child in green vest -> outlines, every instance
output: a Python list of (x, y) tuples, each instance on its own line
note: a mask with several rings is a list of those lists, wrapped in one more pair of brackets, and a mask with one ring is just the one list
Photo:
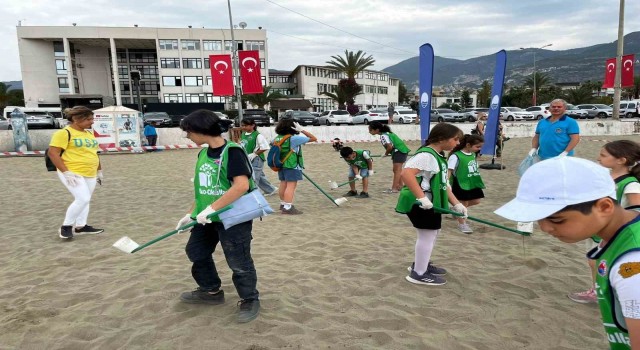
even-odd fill
[[(343, 196), (356, 196), (359, 198), (369, 198), (368, 192), (369, 176), (374, 174), (372, 157), (371, 158), (368, 150), (355, 150), (350, 147), (344, 147), (340, 150), (340, 154), (345, 161), (349, 164), (349, 171), (348, 178), (350, 182), (350, 191)], [(355, 179), (362, 181), (363, 190), (358, 196), (355, 186)]]
[[(637, 179), (640, 175), (640, 165), (637, 164), (640, 160), (640, 146), (635, 142), (627, 140), (619, 140), (605, 144), (601, 150), (597, 161), (603, 166), (610, 169), (612, 177), (616, 184), (616, 198), (622, 207), (628, 209), (636, 209), (640, 207), (640, 184)], [(585, 291), (568, 294), (568, 297), (572, 300), (579, 303), (597, 303), (597, 297), (593, 287)], [(587, 246), (588, 251), (596, 247), (601, 240), (596, 237), (594, 239), (585, 241)], [(591, 269), (593, 282), (595, 282), (596, 272), (594, 260), (588, 259), (588, 263)]]
[(264, 172), (265, 156), (265, 152), (268, 152), (270, 147), (268, 142), (264, 136), (258, 132), (256, 124), (254, 119), (243, 119), (241, 124), (243, 132), (241, 135), (241, 145), (247, 154), (253, 169), (253, 179), (258, 186), (264, 193), (267, 196), (277, 193), (278, 188), (274, 187), (268, 180)]
[(196, 110), (181, 121), (180, 128), (186, 132), (186, 137), (199, 146), (206, 143), (210, 147), (200, 150), (196, 164), (194, 180), (195, 200), (189, 212), (178, 223), (177, 228), (185, 225), (195, 219), (198, 223), (193, 227), (185, 251), (192, 264), (191, 273), (198, 286), (194, 291), (182, 293), (180, 298), (183, 302), (214, 305), (224, 303), (224, 293), (221, 287), (221, 282), (212, 256), (218, 243), (220, 243), (228, 265), (232, 271), (232, 280), (241, 299), (238, 305), (237, 321), (241, 323), (248, 322), (256, 318), (260, 308), (259, 294), (256, 288), (257, 276), (251, 253), (252, 220), (225, 229), (219, 217), (207, 218), (210, 214), (234, 202), (254, 186), (251, 176), (251, 169), (247, 156), (242, 147), (223, 138), (220, 134), (227, 132), (232, 121), (219, 119), (217, 115), (208, 110)]
[(572, 157), (556, 157), (534, 164), (524, 173), (519, 183), (516, 198), (494, 212), (510, 220), (522, 222), (537, 221), (541, 230), (567, 243), (574, 243), (584, 240), (589, 240), (595, 234), (606, 243), (590, 251), (586, 256), (596, 261), (597, 268), (595, 289), (607, 338), (611, 349), (640, 349), (640, 217), (637, 211), (624, 209), (616, 200), (616, 185), (610, 174), (609, 170), (588, 160)]
[(402, 177), (406, 185), (400, 192), (396, 208), (397, 212), (406, 214), (417, 231), (417, 236), (414, 254), (414, 263), (408, 268), (409, 274), (405, 279), (411, 283), (425, 285), (444, 285), (446, 281), (443, 276), (448, 272), (443, 268), (437, 267), (431, 263), (431, 256), (435, 243), (436, 238), (441, 228), (442, 214), (434, 208), (448, 209), (450, 201), (452, 205), (451, 210), (463, 214), (466, 218), (467, 210), (454, 195), (447, 181), (447, 162), (442, 152), (451, 150), (456, 146), (463, 135), (461, 130), (453, 125), (445, 123), (439, 123), (431, 130), (425, 143), (405, 165), (402, 171)]
[(391, 187), (383, 192), (385, 193), (397, 193), (402, 188), (403, 184), (401, 176), (402, 167), (407, 158), (407, 156), (410, 151), (402, 139), (392, 132), (388, 125), (385, 125), (377, 121), (369, 123), (369, 133), (372, 135), (380, 135), (380, 140), (385, 150), (383, 157), (391, 155), (392, 163), (393, 179)]
[[(464, 135), (459, 144), (450, 152), (448, 160), (448, 175), (454, 195), (467, 209), (471, 206), (479, 204), (484, 195), (483, 190), (485, 186), (480, 175), (477, 162), (477, 154), (483, 146), (484, 140), (483, 136), (473, 134), (471, 135)], [(459, 227), (460, 231), (466, 234), (471, 234), (473, 231), (465, 218), (457, 217)]]
[(275, 131), (278, 135), (272, 142), (279, 142), (285, 135), (293, 135), (282, 144), (281, 151), (281, 156), (283, 157), (288, 154), (291, 149), (294, 152), (285, 160), (283, 168), (278, 171), (278, 177), (280, 181), (279, 194), (281, 202), (280, 208), (282, 214), (295, 215), (304, 213), (293, 206), (294, 197), (298, 181), (302, 181), (302, 169), (304, 169), (304, 161), (302, 151), (302, 145), (311, 142), (318, 141), (315, 136), (302, 128), (299, 124), (291, 119), (281, 119), (276, 126)]

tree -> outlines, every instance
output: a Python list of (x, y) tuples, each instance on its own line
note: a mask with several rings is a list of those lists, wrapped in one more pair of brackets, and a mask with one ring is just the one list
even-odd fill
[(462, 108), (463, 107), (459, 105), (451, 102), (444, 102), (446, 103), (442, 103), (438, 108), (445, 108), (450, 109), (456, 111), (460, 111)]
[(263, 89), (263, 93), (259, 94), (243, 95), (243, 100), (259, 107), (260, 108), (264, 109), (265, 105), (266, 105), (277, 99), (286, 97), (279, 92), (275, 91), (272, 92), (270, 86), (265, 86)]
[(327, 96), (333, 100), (338, 104), (338, 109), (342, 110), (346, 109), (345, 104), (347, 99), (344, 90), (338, 84), (338, 87), (333, 91), (335, 92), (322, 92), (321, 95), (323, 95)]
[(10, 90), (8, 93), (7, 105), (12, 106), (23, 106), (25, 105), (24, 100), (24, 93), (22, 89), (17, 89), (13, 90)]
[(475, 107), (473, 106), (472, 105), (472, 100), (470, 96), (470, 92), (466, 89), (462, 91), (460, 101), (460, 105), (463, 107), (461, 108)]
[(8, 101), (9, 97), (8, 90), (9, 86), (1, 82), (0, 83), (0, 110), (2, 110), (8, 105)]
[(547, 74), (539, 72), (535, 72), (530, 76), (525, 79), (524, 86), (529, 88), (535, 94), (536, 98), (536, 103), (540, 103), (538, 102), (543, 100), (539, 98), (539, 92), (544, 89), (551, 85), (551, 78)]
[(478, 91), (478, 107), (489, 107), (490, 105), (491, 90), (492, 88), (491, 84), (486, 80), (484, 80), (482, 84), (480, 89)]
[(593, 100), (592, 91), (590, 87), (586, 85), (582, 85), (578, 88), (569, 90), (566, 92), (566, 96), (567, 102), (575, 105), (589, 103)]
[(400, 104), (406, 104), (410, 103), (411, 99), (411, 98), (408, 94), (406, 87), (401, 80), (399, 83), (398, 91), (399, 101)]
[[(349, 113), (357, 113), (358, 109), (355, 105), (355, 97), (362, 92), (362, 87), (358, 85), (355, 79), (356, 75), (374, 64), (375, 60), (370, 56), (365, 56), (366, 54), (360, 50), (356, 53), (352, 51), (345, 50), (345, 57), (331, 55), (332, 61), (327, 61), (328, 67), (336, 70), (345, 74), (348, 78), (342, 79), (338, 82), (338, 86), (343, 94), (346, 102)], [(338, 91), (336, 89), (336, 99), (337, 95)], [(339, 102), (339, 106), (344, 105)]]

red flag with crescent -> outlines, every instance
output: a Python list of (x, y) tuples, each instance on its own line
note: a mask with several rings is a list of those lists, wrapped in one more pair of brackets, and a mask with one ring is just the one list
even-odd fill
[(227, 54), (228, 55), (210, 55), (209, 58), (213, 89), (213, 96), (234, 96), (233, 73), (231, 61), (231, 56)]
[(252, 51), (239, 51), (240, 73), (242, 84), (242, 88), (243, 94), (259, 94), (263, 93), (263, 88), (261, 78), (261, 71), (259, 55), (259, 51), (254, 50)]
[(622, 56), (622, 63), (621, 80), (621, 84), (622, 88), (634, 86), (634, 54), (631, 54)]
[(615, 77), (616, 65), (616, 58), (611, 58), (606, 60), (605, 73), (605, 77), (603, 83), (602, 88), (613, 88), (614, 86)]

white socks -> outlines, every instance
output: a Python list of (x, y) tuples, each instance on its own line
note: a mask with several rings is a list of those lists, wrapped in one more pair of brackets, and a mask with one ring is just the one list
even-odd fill
[(424, 274), (427, 270), (427, 269), (435, 242), (437, 236), (440, 230), (417, 229), (417, 238), (415, 246), (414, 269), (415, 272), (420, 275)]
[(292, 203), (281, 202), (282, 206), (283, 205), (285, 210), (290, 210), (292, 206)]

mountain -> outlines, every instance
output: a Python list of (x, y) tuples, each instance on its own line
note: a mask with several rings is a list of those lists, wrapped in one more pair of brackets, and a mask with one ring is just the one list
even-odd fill
[[(548, 74), (554, 83), (563, 83), (591, 81), (603, 81), (605, 60), (616, 55), (617, 45), (617, 40), (610, 43), (599, 44), (587, 47), (555, 51), (551, 50), (531, 48), (507, 51), (507, 62), (505, 83), (511, 85), (520, 85), (526, 77), (531, 75), (533, 71), (534, 51), (535, 53), (536, 71)], [(495, 62), (495, 55), (488, 55), (464, 60), (452, 59), (436, 56), (434, 64), (434, 86), (453, 86), (475, 88), (479, 87), (483, 80), (493, 81)], [(401, 79), (410, 92), (418, 85), (418, 64), (419, 58), (415, 56), (382, 70), (389, 73), (394, 77)], [(636, 53), (636, 60), (640, 58), (640, 31), (627, 34), (624, 39), (624, 54)], [(636, 75), (640, 72), (640, 63), (634, 64)]]
[(23, 81), (7, 81), (2, 83), (8, 86), (8, 91), (20, 89), (20, 90), (23, 89), (22, 82)]

